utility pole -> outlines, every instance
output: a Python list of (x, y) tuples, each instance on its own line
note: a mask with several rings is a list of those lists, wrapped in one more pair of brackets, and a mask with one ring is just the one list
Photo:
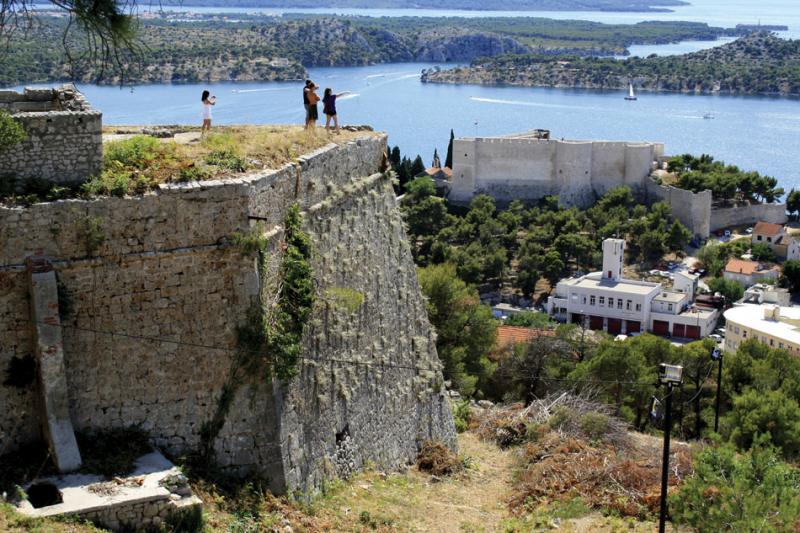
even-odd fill
[(719, 417), (721, 398), (721, 384), (722, 376), (723, 354), (717, 346), (711, 353), (712, 360), (718, 361), (718, 370), (717, 385), (716, 398), (715, 413), (714, 432), (718, 434)]
[(661, 364), (659, 367), (659, 382), (667, 387), (665, 410), (664, 431), (664, 438), (662, 463), (661, 495), (659, 521), (659, 533), (665, 533), (666, 529), (669, 466), (670, 448), (670, 438), (672, 422), (672, 416), (671, 416), (673, 388), (682, 384), (682, 367), (673, 365)]

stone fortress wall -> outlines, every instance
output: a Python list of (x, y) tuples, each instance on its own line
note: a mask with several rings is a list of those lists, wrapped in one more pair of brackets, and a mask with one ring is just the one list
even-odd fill
[(0, 153), (0, 177), (14, 176), (20, 179), (37, 178), (62, 183), (79, 182), (100, 171), (102, 166), (101, 124), (102, 113), (94, 109), (72, 84), (52, 89), (35, 89), (27, 88), (21, 93), (11, 90), (0, 90), (0, 110), (10, 113), (23, 126), (27, 137), (20, 144)]
[(449, 199), (457, 204), (468, 204), (476, 194), (489, 194), (501, 205), (517, 200), (530, 203), (549, 195), (558, 196), (562, 205), (588, 207), (601, 195), (618, 186), (627, 185), (640, 200), (650, 203), (664, 201), (670, 205), (675, 216), (695, 235), (705, 239), (714, 230), (742, 224), (754, 224), (760, 220), (783, 224), (788, 220), (784, 204), (760, 204), (740, 207), (722, 208), (713, 206), (711, 190), (697, 193), (656, 183), (651, 177), (652, 172), (665, 158), (663, 144), (646, 142), (555, 140), (534, 138), (529, 134), (492, 138), (462, 138), (454, 140), (453, 161), (453, 176), (450, 186)]
[(457, 203), (468, 203), (475, 194), (490, 194), (502, 205), (513, 200), (534, 201), (548, 195), (558, 195), (563, 205), (585, 207), (592, 204), (597, 196), (616, 186), (628, 184), (638, 195), (643, 192), (644, 180), (652, 171), (653, 161), (663, 155), (663, 144), (639, 142), (591, 141), (536, 139), (522, 135), (497, 138), (464, 138), (454, 140), (453, 175), (449, 199)]
[[(249, 231), (259, 217), (274, 251), (280, 246), (281, 224), (290, 204), (299, 201), (314, 247), (313, 265), (319, 298), (305, 336), (299, 375), (288, 384), (253, 375), (239, 388), (223, 426), (213, 443), (214, 457), (223, 466), (240, 473), (251, 472), (267, 477), (274, 491), (313, 490), (342, 467), (336, 453), (347, 446), (348, 468), (370, 463), (387, 469), (414, 460), (421, 439), (438, 439), (455, 446), (455, 434), (431, 329), (389, 177), (379, 172), (387, 137), (368, 134), (342, 147), (331, 145), (280, 169), (231, 180), (162, 185), (157, 192), (135, 197), (61, 201), (22, 208), (0, 208), (0, 372), (5, 373), (12, 358), (29, 356), (35, 349), (25, 259), (34, 254), (49, 258), (58, 276), (69, 412), (76, 430), (141, 425), (170, 454), (196, 450), (201, 443), (201, 426), (213, 418), (237, 348), (237, 328), (244, 325), (261, 289), (270, 280), (260, 279), (256, 261), (230, 242), (233, 233)], [(40, 437), (36, 385), (20, 388), (0, 383), (0, 455)], [(355, 291), (364, 297), (357, 309), (344, 308), (327, 296), (331, 287)]]

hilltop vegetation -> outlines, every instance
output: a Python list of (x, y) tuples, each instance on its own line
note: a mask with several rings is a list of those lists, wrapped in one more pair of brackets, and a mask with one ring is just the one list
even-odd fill
[(684, 55), (625, 59), (566, 57), (553, 58), (541, 55), (513, 55), (477, 60), (470, 67), (425, 73), (423, 81), (441, 83), (505, 84), (527, 86), (568, 87), (607, 89), (625, 89), (631, 81), (639, 90), (668, 91), (710, 93), (800, 95), (800, 40), (785, 40), (768, 33), (756, 33), (721, 46)]
[(0, 64), (0, 85), (61, 80), (108, 83), (148, 83), (235, 80), (298, 80), (306, 76), (304, 67), (365, 65), (376, 63), (418, 61), (440, 62), (472, 60), (501, 54), (594, 55), (626, 54), (630, 44), (671, 42), (687, 39), (712, 39), (738, 31), (689, 22), (647, 22), (631, 25), (611, 25), (582, 21), (560, 21), (536, 18), (395, 18), (298, 16), (290, 17), (208, 15), (192, 18), (174, 14), (156, 19), (141, 19), (138, 26), (140, 49), (120, 55), (122, 67), (112, 69), (80, 54), (86, 46), (78, 33), (68, 40), (73, 60), (69, 61), (61, 48), (49, 44), (61, 41), (66, 22), (61, 18), (41, 17), (28, 33), (15, 35)]
[[(575, 10), (586, 11), (671, 11), (666, 8), (688, 4), (681, 0), (490, 0), (482, 2), (471, 0), (333, 0), (327, 3), (326, 7), (346, 8), (445, 9), (488, 10), (524, 10), (571, 11)], [(321, 6), (313, 0), (191, 0), (191, 4), (176, 0), (165, 0), (162, 5), (201, 6), (228, 7), (253, 7), (314, 8)]]

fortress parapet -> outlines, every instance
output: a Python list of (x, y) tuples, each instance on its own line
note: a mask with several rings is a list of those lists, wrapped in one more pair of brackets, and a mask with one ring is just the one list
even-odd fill
[(564, 205), (589, 206), (595, 197), (619, 185), (628, 185), (636, 194), (643, 194), (645, 181), (652, 171), (655, 162), (664, 152), (664, 144), (648, 142), (574, 140), (555, 140), (545, 136), (526, 133), (506, 137), (484, 138), (463, 138), (455, 140), (453, 178), (450, 199), (457, 203), (468, 203), (476, 194), (488, 194), (502, 204), (517, 199), (524, 201), (536, 201), (547, 195), (557, 195)]
[(42, 179), (60, 183), (72, 183), (81, 182), (100, 171), (102, 164), (102, 113), (92, 108), (84, 96), (70, 83), (57, 88), (37, 89), (26, 88), (23, 92), (0, 90), (0, 110), (11, 114), (23, 127), (27, 137), (20, 144), (5, 150), (0, 149), (0, 177), (18, 180)]

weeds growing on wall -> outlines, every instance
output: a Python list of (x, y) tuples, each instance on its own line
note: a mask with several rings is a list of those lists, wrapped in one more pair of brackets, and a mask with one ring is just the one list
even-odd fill
[(27, 136), (21, 124), (8, 113), (5, 111), (0, 111), (0, 152), (2, 152), (25, 140)]
[(85, 241), (86, 251), (88, 255), (93, 255), (106, 240), (106, 236), (103, 227), (103, 217), (87, 215), (76, 220), (76, 224)]
[[(201, 428), (202, 454), (210, 458), (214, 440), (222, 428), (238, 387), (250, 376), (262, 376), (265, 380), (275, 377), (286, 382), (298, 373), (298, 364), (301, 356), (303, 331), (312, 311), (315, 297), (315, 289), (310, 261), (311, 251), (310, 237), (302, 230), (302, 218), (298, 205), (294, 204), (289, 210), (284, 222), (284, 236), (275, 298), (268, 303), (263, 290), (258, 305), (252, 310), (247, 323), (239, 328), (237, 354), (227, 381), (223, 388), (214, 417)], [(268, 239), (265, 235), (263, 224), (258, 224), (251, 233), (234, 235), (234, 242), (246, 254), (257, 253), (261, 280), (264, 285), (268, 271)]]

